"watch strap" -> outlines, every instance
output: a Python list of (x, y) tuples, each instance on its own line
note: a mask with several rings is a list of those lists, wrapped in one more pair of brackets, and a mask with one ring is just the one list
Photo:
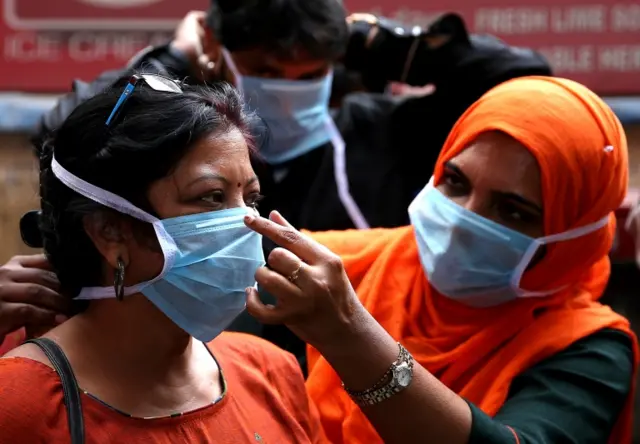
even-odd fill
[(411, 372), (412, 377), (414, 361), (412, 355), (407, 351), (405, 347), (398, 343), (399, 351), (398, 357), (378, 382), (371, 387), (363, 391), (354, 391), (346, 387), (343, 382), (343, 387), (349, 396), (360, 406), (368, 406), (377, 404), (389, 398), (403, 390), (407, 387), (398, 383), (395, 373), (400, 369)]

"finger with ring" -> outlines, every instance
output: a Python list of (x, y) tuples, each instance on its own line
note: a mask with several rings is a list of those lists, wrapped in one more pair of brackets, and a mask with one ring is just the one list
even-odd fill
[(305, 263), (293, 253), (283, 248), (278, 247), (271, 252), (268, 258), (269, 267), (273, 270), (279, 273), (293, 283), (298, 280), (304, 270)]
[(302, 290), (297, 286), (291, 282), (283, 275), (275, 271), (269, 269), (265, 267), (261, 267), (256, 272), (255, 276), (260, 288), (275, 297), (279, 303), (287, 300), (298, 299), (302, 296)]

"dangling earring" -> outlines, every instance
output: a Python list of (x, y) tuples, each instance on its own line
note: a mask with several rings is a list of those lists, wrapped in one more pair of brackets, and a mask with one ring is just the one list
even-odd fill
[(120, 258), (118, 258), (117, 263), (117, 268), (115, 273), (114, 282), (114, 289), (117, 301), (122, 301), (124, 296), (124, 285), (125, 269), (125, 265), (124, 261)]

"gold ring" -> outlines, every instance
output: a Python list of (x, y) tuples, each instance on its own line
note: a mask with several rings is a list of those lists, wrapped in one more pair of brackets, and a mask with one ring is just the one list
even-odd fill
[(296, 270), (292, 272), (290, 276), (288, 278), (289, 281), (293, 283), (298, 279), (300, 271), (301, 271), (303, 264), (301, 263)]

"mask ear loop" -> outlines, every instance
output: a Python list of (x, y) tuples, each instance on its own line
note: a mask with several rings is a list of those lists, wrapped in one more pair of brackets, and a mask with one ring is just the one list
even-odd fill
[(235, 78), (235, 87), (240, 95), (243, 96), (243, 92), (241, 79), (242, 77), (238, 70), (236, 65), (233, 60), (231, 55), (226, 48), (222, 49), (223, 58), (229, 69), (233, 74)]
[(554, 242), (574, 239), (596, 231), (606, 226), (610, 219), (611, 215), (608, 215), (593, 223), (564, 232), (539, 238), (534, 240), (525, 253), (515, 270), (511, 281), (511, 285), (516, 291), (520, 297), (541, 297), (550, 295), (558, 292), (566, 288), (566, 285), (549, 291), (527, 291), (520, 288), (520, 281), (532, 259), (541, 246)]

